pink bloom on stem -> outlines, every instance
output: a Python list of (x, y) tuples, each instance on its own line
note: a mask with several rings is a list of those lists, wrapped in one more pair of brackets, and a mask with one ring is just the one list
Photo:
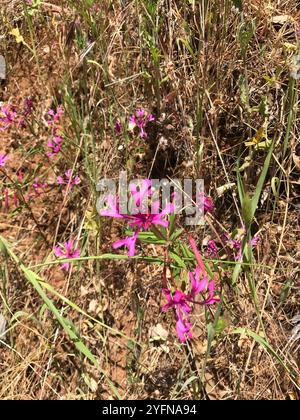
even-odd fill
[(132, 131), (137, 127), (139, 128), (140, 132), (140, 137), (145, 139), (146, 137), (147, 139), (147, 134), (145, 130), (146, 125), (150, 122), (154, 121), (155, 117), (151, 114), (147, 115), (145, 110), (141, 108), (136, 110), (135, 115), (130, 116), (129, 121), (129, 130)]
[(70, 168), (69, 170), (65, 172), (64, 177), (60, 176), (57, 177), (57, 183), (60, 185), (68, 185), (71, 189), (74, 185), (78, 185), (82, 182), (81, 181), (78, 175), (74, 176), (72, 176), (72, 171)]
[[(243, 241), (246, 234), (245, 226), (241, 226), (243, 227), (237, 231), (237, 233), (231, 235), (231, 236), (226, 233), (224, 236), (224, 240), (229, 247), (233, 250), (235, 260), (237, 261), (241, 261), (243, 256), (243, 251), (242, 249), (243, 245)], [(252, 248), (256, 247), (259, 240), (260, 239), (258, 235), (256, 235), (251, 239), (251, 244)]]
[(126, 246), (128, 249), (128, 255), (129, 257), (133, 257), (135, 254), (136, 241), (137, 241), (139, 231), (137, 229), (132, 236), (127, 238), (123, 239), (117, 241), (112, 245), (114, 249), (118, 249), (124, 246)]
[(50, 120), (48, 121), (48, 125), (50, 126), (56, 124), (54, 123), (58, 123), (64, 114), (64, 109), (62, 105), (58, 106), (55, 112), (53, 109), (50, 109), (48, 112), (48, 116), (50, 116)]
[(163, 305), (162, 311), (165, 312), (169, 310), (170, 308), (175, 307), (177, 316), (177, 320), (176, 327), (177, 333), (181, 342), (186, 342), (187, 338), (192, 338), (190, 316), (191, 309), (188, 304), (186, 300), (186, 295), (182, 292), (177, 289), (173, 298), (169, 289), (163, 289), (163, 292), (168, 302), (164, 307)]
[(163, 211), (159, 211), (160, 205), (160, 201), (158, 200), (153, 203), (152, 209), (149, 209), (148, 202), (148, 198), (152, 195), (151, 184), (151, 180), (143, 180), (142, 186), (138, 190), (136, 185), (131, 185), (130, 188), (131, 195), (135, 205), (132, 210), (132, 214), (124, 214), (120, 212), (118, 201), (118, 197), (110, 195), (106, 198), (107, 207), (99, 212), (101, 216), (103, 216), (124, 219), (128, 222), (129, 226), (135, 229), (133, 236), (117, 241), (112, 245), (116, 249), (122, 246), (127, 246), (129, 251), (127, 255), (131, 257), (135, 255), (135, 246), (138, 235), (141, 230), (148, 231), (153, 225), (159, 225), (167, 228), (169, 223), (163, 218), (174, 211), (174, 205), (170, 202)]
[(18, 179), (19, 183), (22, 183), (24, 178), (23, 173), (21, 168), (18, 172)]
[(210, 197), (206, 196), (204, 198), (204, 212), (207, 213), (211, 213), (214, 209), (214, 205)]
[[(181, 342), (186, 342), (187, 338), (192, 338), (190, 315), (192, 309), (190, 304), (211, 305), (219, 301), (219, 299), (215, 297), (215, 285), (213, 281), (210, 282), (206, 274), (200, 281), (200, 276), (202, 272), (201, 268), (197, 266), (195, 274), (189, 271), (189, 275), (191, 290), (187, 295), (180, 290), (176, 289), (174, 297), (169, 289), (162, 289), (168, 303), (162, 307), (162, 311), (165, 312), (171, 308), (175, 307), (178, 320), (177, 319), (176, 327), (177, 333)], [(207, 298), (196, 302), (197, 295), (205, 293), (206, 291), (208, 294)]]
[(215, 241), (213, 240), (209, 240), (207, 244), (206, 253), (208, 256), (212, 257), (216, 257), (218, 253), (218, 248)]
[(54, 135), (54, 137), (53, 138), (49, 138), (48, 142), (47, 147), (51, 149), (51, 150), (52, 151), (47, 154), (50, 158), (54, 156), (60, 152), (62, 147), (62, 137), (61, 135), (57, 135), (55, 130)]
[(151, 114), (149, 114), (147, 118), (147, 122), (151, 122), (155, 121), (155, 117)]
[[(205, 275), (201, 281), (200, 276), (202, 272), (201, 268), (197, 266), (195, 273), (189, 272), (189, 276), (191, 283), (192, 288), (190, 293), (188, 296), (190, 302), (196, 303), (202, 305), (211, 305), (219, 302), (219, 298), (215, 298), (215, 285), (214, 281), (209, 281), (208, 277)], [(202, 294), (207, 291), (208, 295), (207, 298), (201, 301), (197, 301), (195, 300), (198, 294)]]
[[(80, 249), (74, 249), (74, 243), (71, 239), (64, 244), (65, 245), (55, 246), (54, 249), (55, 257), (67, 259), (79, 258), (80, 256)], [(65, 262), (61, 267), (63, 270), (67, 270), (67, 272), (70, 268), (70, 262)]]
[(6, 104), (8, 105), (2, 105), (0, 109), (0, 129), (3, 130), (7, 129), (10, 126), (15, 123), (16, 113), (13, 108), (10, 104)]
[(251, 240), (251, 244), (253, 248), (256, 247), (260, 239), (259, 235), (255, 235)]
[(141, 108), (139, 109), (137, 109), (136, 112), (136, 117), (139, 119), (144, 118), (145, 114), (145, 110)]
[(196, 203), (201, 211), (203, 210), (204, 214), (211, 213), (212, 213), (214, 209), (214, 205), (212, 199), (208, 196), (206, 195), (202, 192), (196, 196)]
[(49, 186), (46, 184), (41, 183), (38, 178), (37, 178), (33, 184), (33, 188), (35, 192), (36, 195), (39, 196), (45, 191), (43, 190)]
[(33, 102), (30, 98), (26, 98), (24, 101), (23, 110), (23, 115), (25, 118), (29, 116), (32, 112), (34, 107)]
[(11, 158), (7, 155), (3, 155), (5, 154), (0, 153), (0, 167), (4, 167), (7, 160), (8, 160)]

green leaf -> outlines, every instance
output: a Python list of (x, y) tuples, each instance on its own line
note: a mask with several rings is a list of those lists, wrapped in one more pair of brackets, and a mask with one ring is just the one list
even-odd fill
[(252, 37), (253, 37), (255, 30), (255, 24), (254, 20), (249, 21), (251, 22), (246, 23), (242, 23), (239, 29), (238, 35), (238, 39), (240, 44), (241, 50), (243, 57), (246, 53), (247, 49)]
[(226, 321), (225, 318), (220, 316), (215, 327), (215, 330), (216, 334), (219, 334), (223, 332), (227, 327), (228, 326)]
[(175, 253), (174, 252), (170, 252), (170, 257), (177, 263), (179, 267), (184, 268), (186, 269), (186, 265), (184, 261)]

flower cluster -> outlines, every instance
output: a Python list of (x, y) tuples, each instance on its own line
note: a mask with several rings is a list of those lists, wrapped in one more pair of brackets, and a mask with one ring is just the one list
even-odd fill
[(52, 109), (49, 110), (48, 113), (49, 120), (47, 121), (48, 125), (51, 129), (51, 136), (48, 140), (48, 144), (47, 145), (50, 150), (48, 154), (50, 158), (56, 155), (61, 151), (62, 145), (62, 139), (63, 141), (61, 130), (59, 124), (59, 123), (61, 119), (64, 114), (64, 110), (62, 106), (59, 106), (55, 111)]
[[(224, 234), (224, 240), (227, 246), (229, 246), (232, 250), (236, 261), (241, 261), (243, 257), (242, 250), (243, 241), (245, 237), (246, 231), (244, 227), (242, 227), (242, 228), (235, 231), (230, 235), (226, 234)], [(253, 248), (256, 247), (257, 244), (259, 240), (259, 236), (255, 235), (251, 240), (251, 244)]]
[[(119, 197), (111, 195), (106, 196), (106, 208), (99, 211), (100, 215), (125, 220), (133, 230), (133, 235), (119, 240), (113, 243), (113, 248), (117, 249), (124, 246), (128, 248), (128, 256), (133, 257), (136, 252), (136, 243), (140, 232), (151, 230), (157, 235), (157, 226), (168, 227), (169, 223), (166, 217), (175, 211), (175, 205), (170, 201), (162, 211), (160, 200), (155, 198), (150, 209), (149, 199), (152, 198), (154, 193), (151, 180), (146, 179), (141, 182), (140, 187), (134, 184), (130, 184), (130, 191), (133, 207), (130, 214), (125, 214), (120, 210)], [(215, 285), (214, 281), (210, 281), (205, 271), (204, 264), (201, 265), (200, 257), (195, 244), (190, 238), (197, 261), (199, 260), (195, 273), (189, 271), (190, 288), (189, 292), (185, 293), (176, 286), (174, 294), (168, 286), (165, 278), (163, 285), (163, 294), (167, 300), (167, 304), (163, 306), (162, 311), (165, 312), (171, 308), (175, 308), (177, 317), (176, 329), (181, 342), (185, 342), (188, 338), (192, 338), (191, 325), (191, 314), (193, 305), (211, 305), (219, 301), (215, 294)], [(204, 212), (211, 212), (214, 207), (211, 199), (203, 195)], [(199, 299), (199, 294), (203, 297)]]
[[(171, 290), (164, 288), (163, 291), (168, 303), (162, 307), (162, 311), (165, 312), (174, 307), (176, 311), (177, 318), (176, 329), (181, 342), (185, 342), (188, 338), (192, 338), (190, 315), (192, 311), (191, 304), (210, 305), (217, 303), (220, 299), (215, 296), (215, 285), (214, 281), (209, 281), (207, 275), (203, 273), (200, 267), (196, 267), (195, 274), (193, 272), (189, 272), (190, 288), (190, 293), (183, 293), (181, 290), (177, 289), (173, 296)], [(197, 300), (197, 295), (207, 293), (207, 297), (202, 300)], [(202, 274), (202, 279), (199, 278)]]
[[(137, 128), (139, 133), (141, 139), (146, 139), (148, 136), (146, 132), (146, 127), (148, 123), (155, 121), (155, 117), (151, 114), (147, 113), (143, 108), (140, 108), (136, 110), (134, 114), (129, 117), (128, 128), (129, 132), (133, 133)], [(122, 131), (122, 124), (120, 120), (118, 119), (115, 123), (115, 131), (117, 135), (120, 135)]]
[(209, 240), (207, 244), (206, 251), (206, 255), (209, 257), (215, 258), (217, 255), (219, 251), (218, 247), (215, 241), (213, 240)]
[(174, 205), (171, 203), (167, 204), (164, 210), (160, 211), (160, 200), (155, 201), (150, 210), (147, 205), (143, 205), (152, 194), (151, 181), (149, 180), (143, 180), (140, 190), (138, 190), (136, 185), (131, 185), (131, 194), (135, 207), (132, 212), (133, 214), (124, 214), (120, 212), (117, 196), (108, 196), (106, 200), (108, 207), (100, 212), (101, 216), (111, 217), (126, 220), (130, 227), (134, 228), (134, 232), (132, 236), (115, 242), (112, 248), (117, 249), (124, 246), (128, 247), (128, 256), (133, 257), (136, 251), (136, 243), (139, 232), (143, 230), (145, 231), (149, 230), (152, 226), (159, 225), (164, 227), (168, 227), (168, 221), (163, 218), (174, 211)]
[(129, 121), (129, 131), (133, 132), (136, 128), (138, 128), (140, 137), (143, 139), (147, 138), (147, 134), (145, 130), (146, 125), (150, 122), (154, 121), (155, 117), (151, 114), (147, 114), (147, 112), (143, 109), (141, 108), (136, 110), (134, 115), (130, 116)]
[(25, 120), (32, 112), (34, 107), (32, 99), (26, 98), (24, 101), (22, 110), (20, 110), (18, 114), (15, 107), (9, 103), (5, 104), (1, 104), (0, 109), (0, 130), (3, 131), (7, 129), (12, 126), (16, 126), (17, 128), (21, 128), (25, 126)]
[(38, 178), (34, 180), (33, 187), (36, 196), (40, 196), (48, 186), (48, 184), (40, 182), (40, 181)]
[(0, 130), (5, 130), (16, 123), (17, 115), (15, 109), (12, 105), (8, 104), (2, 104), (0, 108)]

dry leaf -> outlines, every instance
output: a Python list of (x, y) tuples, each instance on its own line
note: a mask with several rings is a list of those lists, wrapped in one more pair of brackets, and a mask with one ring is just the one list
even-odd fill
[(225, 193), (230, 190), (234, 189), (236, 185), (235, 183), (228, 183), (222, 186), (217, 188), (217, 192), (219, 198), (220, 197)]
[(281, 25), (285, 24), (285, 23), (290, 21), (293, 20), (291, 16), (289, 15), (277, 15), (279, 16), (275, 16), (271, 19), (272, 23), (277, 24), (281, 24)]
[(152, 327), (149, 332), (150, 338), (150, 339), (154, 341), (158, 341), (162, 340), (164, 341), (166, 340), (168, 336), (168, 332), (163, 328), (161, 324), (157, 324), (157, 325)]
[(20, 33), (19, 28), (14, 28), (14, 29), (10, 31), (10, 34), (15, 37), (15, 39), (17, 43), (21, 43), (25, 44), (24, 38), (23, 37)]

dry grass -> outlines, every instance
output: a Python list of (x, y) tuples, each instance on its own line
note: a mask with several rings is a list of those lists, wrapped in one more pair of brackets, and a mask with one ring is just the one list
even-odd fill
[[(20, 259), (58, 292), (82, 309), (82, 313), (50, 292), (49, 296), (63, 315), (72, 321), (82, 340), (94, 355), (102, 370), (97, 370), (76, 348), (15, 262), (1, 256), (0, 310), (7, 322), (5, 339), (0, 337), (0, 399), (101, 399), (116, 398), (107, 376), (125, 399), (299, 399), (299, 340), (291, 340), (292, 318), (300, 313), (299, 240), (299, 133), (298, 86), (291, 93), (289, 77), (290, 60), (299, 44), (294, 31), (300, 24), (300, 10), (297, 0), (245, 1), (243, 14), (233, 11), (230, 0), (173, 1), (123, 1), (95, 0), (89, 10), (87, 0), (50, 1), (41, 5), (33, 16), (24, 13), (25, 2), (16, 0), (0, 10), (1, 36), (0, 52), (7, 59), (8, 75), (0, 90), (0, 100), (20, 105), (25, 97), (33, 97), (35, 104), (33, 127), (0, 132), (0, 149), (13, 155), (7, 169), (13, 179), (21, 168), (27, 180), (22, 187), (23, 195), (28, 194), (36, 174), (45, 176), (51, 187), (48, 193), (39, 197), (28, 207), (1, 209), (0, 232)], [(250, 150), (243, 142), (252, 138), (264, 123), (267, 127), (268, 138), (277, 140), (253, 228), (261, 237), (251, 269), (255, 280), (259, 314), (249, 291), (247, 270), (242, 271), (235, 286), (231, 282), (234, 266), (221, 261), (212, 265), (224, 294), (222, 318), (225, 327), (210, 343), (203, 309), (195, 313), (194, 339), (185, 346), (180, 345), (174, 333), (174, 315), (160, 313), (162, 266), (135, 260), (107, 261), (92, 259), (76, 263), (68, 276), (56, 265), (45, 265), (53, 259), (52, 246), (73, 237), (79, 239), (85, 256), (98, 256), (111, 250), (111, 242), (122, 233), (122, 225), (96, 217), (92, 229), (85, 226), (96, 203), (96, 182), (103, 177), (118, 178), (120, 170), (127, 170), (130, 177), (153, 177), (204, 178), (206, 189), (216, 203), (215, 218), (229, 232), (241, 225), (236, 187), (219, 195), (217, 190), (229, 183), (237, 184), (236, 162), (248, 163), (241, 175), (250, 192), (254, 191), (266, 157), (266, 149)], [(138, 105), (158, 115), (145, 145), (114, 135), (114, 124), (117, 118), (125, 120)], [(61, 103), (67, 111), (62, 123), (69, 145), (54, 165), (45, 155), (48, 132), (43, 120), (47, 109)], [(55, 188), (55, 176), (73, 166), (80, 174), (83, 183), (68, 199)], [(237, 327), (248, 329), (267, 340), (276, 355), (245, 334), (236, 334)], [(193, 230), (199, 246), (211, 232), (207, 225)], [(153, 328), (160, 323), (169, 334), (166, 340), (153, 340)], [(8, 34), (15, 26), (19, 29), (30, 49)], [(254, 24), (253, 35), (243, 51), (241, 39), (250, 28)], [(159, 255), (161, 249), (143, 245), (143, 254)], [(158, 148), (160, 137), (166, 138), (166, 147)]]

